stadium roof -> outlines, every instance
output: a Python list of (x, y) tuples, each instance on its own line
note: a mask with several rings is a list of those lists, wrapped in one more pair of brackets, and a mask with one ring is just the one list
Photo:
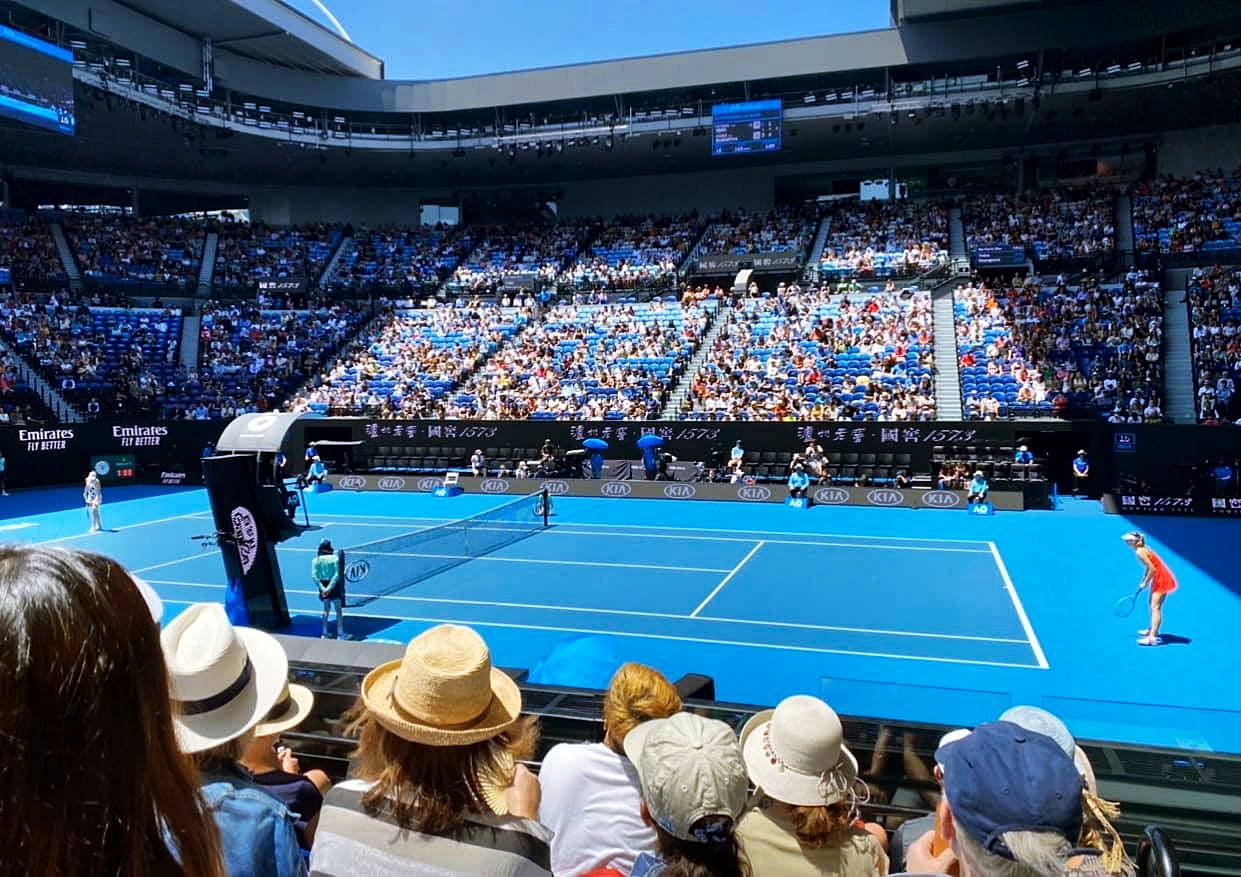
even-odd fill
[(149, 46), (162, 37), (150, 29), (151, 22), (197, 41), (209, 40), (214, 47), (270, 65), (324, 75), (383, 79), (382, 61), (280, 0), (213, 0), (192, 4), (179, 0), (126, 0), (122, 3), (101, 0), (40, 0), (36, 3), (23, 0), (30, 8), (70, 23), (89, 22), (89, 31), (121, 45), (136, 47)]

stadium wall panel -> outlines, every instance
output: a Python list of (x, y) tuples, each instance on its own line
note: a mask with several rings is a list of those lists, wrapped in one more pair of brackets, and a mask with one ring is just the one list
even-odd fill
[(249, 204), (252, 220), (278, 226), (321, 222), (417, 225), (421, 223), (420, 200), (417, 193), (411, 190), (384, 188), (290, 188), (286, 189), (256, 189), (250, 193)]
[(1169, 131), (1163, 135), (1158, 156), (1158, 170), (1161, 175), (1168, 174), (1178, 177), (1191, 177), (1199, 171), (1221, 169), (1230, 174), (1241, 162), (1241, 124), (1230, 124), (1187, 130)]
[[(743, 208), (749, 211), (766, 211), (774, 206), (776, 168), (766, 167), (739, 171), (724, 169), (688, 174), (642, 176), (564, 184), (564, 198), (559, 202), (560, 216), (566, 218), (655, 213), (681, 215), (695, 209), (704, 214)], [(698, 149), (706, 153), (710, 146), (708, 137), (691, 138), (687, 129), (683, 133), (681, 149)]]

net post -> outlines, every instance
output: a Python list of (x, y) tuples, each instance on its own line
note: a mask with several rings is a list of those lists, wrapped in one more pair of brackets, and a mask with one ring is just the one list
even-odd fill
[(550, 507), (550, 491), (545, 485), (540, 492), (543, 523), (544, 528), (549, 527)]

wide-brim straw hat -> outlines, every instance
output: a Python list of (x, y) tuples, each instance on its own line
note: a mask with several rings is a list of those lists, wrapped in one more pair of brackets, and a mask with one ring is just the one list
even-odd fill
[(503, 672), (491, 666), (490, 652), (482, 639), (472, 628), (441, 624), (426, 631), (410, 642), (402, 659), (377, 666), (364, 679), (361, 695), (369, 716), (390, 732), (408, 741), (431, 746), (462, 746), (488, 740), (512, 726), (520, 717), (522, 702), (519, 686)]
[(264, 719), (255, 726), (255, 735), (261, 737), (273, 735), (297, 727), (309, 716), (314, 704), (314, 696), (308, 687), (296, 684), (287, 684), (280, 698)]
[(193, 604), (161, 632), (161, 643), (169, 673), (171, 694), (176, 712), (174, 718), (179, 747), (186, 753), (199, 753), (239, 737), (263, 721), (280, 700), (287, 684), (288, 660), (282, 646), (271, 635), (255, 629), (232, 626), (220, 604)]
[(774, 709), (757, 713), (743, 727), (740, 737), (743, 757), (750, 780), (771, 799), (795, 806), (825, 806), (844, 800), (850, 793), (858, 774), (857, 761), (843, 742), (843, 728), (838, 716), (826, 703), (812, 696), (796, 695), (784, 700)]

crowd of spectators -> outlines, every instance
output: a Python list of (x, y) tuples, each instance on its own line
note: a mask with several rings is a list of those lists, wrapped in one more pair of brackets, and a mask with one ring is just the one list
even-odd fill
[(803, 288), (781, 283), (774, 294), (759, 294), (756, 287), (733, 307), (704, 364), (694, 376), (680, 414), (689, 419), (787, 420), (927, 420), (935, 417), (933, 335), (930, 295), (919, 292), (900, 292), (890, 285), (885, 290), (838, 292), (828, 286)]
[(532, 282), (538, 284), (553, 284), (571, 261), (578, 257), (582, 244), (594, 230), (594, 224), (566, 222), (526, 228), (483, 228), (474, 230), (479, 239), (477, 245), (453, 273), (453, 285), (469, 293), (490, 293), (511, 282)]
[(1102, 286), (1087, 276), (1080, 285), (1070, 289), (1060, 277), (1055, 286), (1044, 286), (1034, 277), (1013, 284), (969, 285), (958, 288), (955, 294), (957, 342), (967, 417), (991, 420), (1006, 416), (1072, 412), (1106, 417), (1113, 422), (1159, 422), (1164, 419), (1162, 377), (1163, 298), (1159, 284), (1134, 271), (1120, 284)]
[(1241, 178), (1235, 170), (1231, 175), (1219, 169), (1199, 173), (1189, 178), (1160, 177), (1136, 186), (1131, 199), (1134, 241), (1139, 251), (1156, 251), (1175, 254), (1241, 248)]
[(206, 419), (249, 411), (277, 410), (293, 391), (309, 378), (320, 373), (326, 361), (342, 349), (361, 324), (366, 315), (344, 303), (312, 310), (261, 310), (251, 304), (210, 302), (203, 307), (200, 335), (198, 369), (187, 374), (183, 390), (177, 397), (174, 415), (194, 419)]
[(174, 217), (139, 218), (119, 215), (65, 214), (61, 221), (83, 276), (107, 283), (119, 281), (140, 281), (171, 286), (193, 285), (198, 281), (206, 227), (199, 221)]
[(962, 211), (968, 249), (972, 253), (980, 247), (1001, 246), (1026, 248), (1037, 262), (1085, 258), (1111, 254), (1115, 249), (1115, 191), (1105, 187), (1079, 188), (1042, 189), (1015, 195), (1008, 194), (972, 197), (963, 204)]
[(62, 291), (48, 295), (22, 294), (8, 296), (0, 307), (0, 334), (41, 376), (69, 402), (78, 406), (90, 417), (161, 414), (166, 400), (175, 389), (175, 367), (180, 335), (180, 311), (175, 309), (111, 307), (97, 296), (92, 299)]
[[(433, 625), (368, 673), (341, 727), (356, 742), (347, 776), (335, 785), (322, 770), (306, 770), (281, 737), (318, 722), (315, 691), (289, 680), (289, 657), (280, 641), (264, 631), (234, 626), (220, 603), (189, 604), (160, 629), (165, 607), (151, 587), (106, 556), (57, 547), (13, 544), (0, 548), (0, 594), (9, 610), (10, 635), (1, 640), (0, 735), (27, 743), (12, 748), (0, 781), (9, 800), (21, 792), (27, 807), (6, 807), (0, 832), (13, 873), (300, 877), (359, 873), (380, 877), (408, 874), (607, 877), (670, 875), (848, 877), (924, 874), (1132, 877), (1138, 873), (1115, 826), (1120, 807), (1101, 798), (1092, 762), (1061, 719), (1035, 706), (1012, 706), (998, 717), (904, 750), (900, 773), (923, 791), (926, 816), (886, 827), (863, 820), (883, 742), (866, 766), (850, 727), (819, 697), (796, 693), (749, 717), (741, 729), (684, 705), (676, 687), (654, 667), (631, 662), (615, 670), (602, 701), (602, 739), (558, 743), (547, 752), (537, 776), (527, 765), (539, 756), (539, 719), (527, 713), (523, 690), (495, 664), (487, 642), (472, 627)], [(337, 589), (344, 572), (327, 539), (310, 567)]]
[(289, 403), (289, 410), (344, 414), (365, 414), (370, 417), (411, 419), (443, 416), (442, 398), (484, 361), (506, 339), (522, 328), (531, 317), (530, 307), (502, 307), (473, 300), (455, 306), (415, 309), (395, 309), (381, 318), (374, 330), (350, 344), (313, 385), (295, 396)]
[(40, 218), (26, 216), (22, 211), (0, 210), (0, 268), (7, 268), (15, 285), (23, 287), (44, 288), (50, 284), (60, 286), (65, 282), (64, 268), (50, 229)]
[(948, 260), (949, 233), (947, 209), (940, 204), (899, 201), (860, 201), (848, 200), (835, 203), (826, 215), (827, 233), (818, 268), (824, 279), (853, 276), (870, 277), (904, 277), (929, 270)]
[(698, 251), (704, 254), (750, 255), (764, 253), (794, 253), (804, 257), (808, 251), (817, 227), (818, 215), (812, 207), (789, 206), (762, 213), (738, 212), (734, 214), (726, 213), (713, 221), (703, 236)]
[(617, 217), (598, 234), (590, 246), (565, 273), (564, 279), (579, 288), (631, 289), (654, 286), (673, 281), (679, 268), (703, 232), (704, 224), (695, 212), (683, 217), (645, 216)]
[(333, 282), (352, 287), (364, 288), (371, 286), (383, 288), (404, 287), (413, 289), (446, 281), (472, 248), (474, 241), (468, 230), (458, 226), (420, 227), (414, 228), (386, 226), (373, 229), (361, 227), (353, 234), (353, 247), (341, 257)]
[(214, 274), (214, 284), (227, 287), (248, 287), (262, 281), (287, 280), (308, 284), (318, 281), (342, 234), (340, 226), (327, 223), (317, 223), (278, 229), (261, 223), (225, 222), (220, 227)]
[(1197, 409), (1199, 420), (1205, 422), (1227, 421), (1241, 423), (1241, 399), (1236, 392), (1237, 383), (1241, 380), (1241, 272), (1216, 266), (1208, 270), (1197, 269), (1189, 281), (1189, 300), (1194, 364), (1196, 375)]
[(594, 305), (560, 304), (548, 310), (543, 321), (529, 326), (500, 348), (442, 407), (444, 417), (474, 419), (650, 419), (661, 411), (669, 390), (695, 349), (711, 318), (715, 304), (655, 302)]

